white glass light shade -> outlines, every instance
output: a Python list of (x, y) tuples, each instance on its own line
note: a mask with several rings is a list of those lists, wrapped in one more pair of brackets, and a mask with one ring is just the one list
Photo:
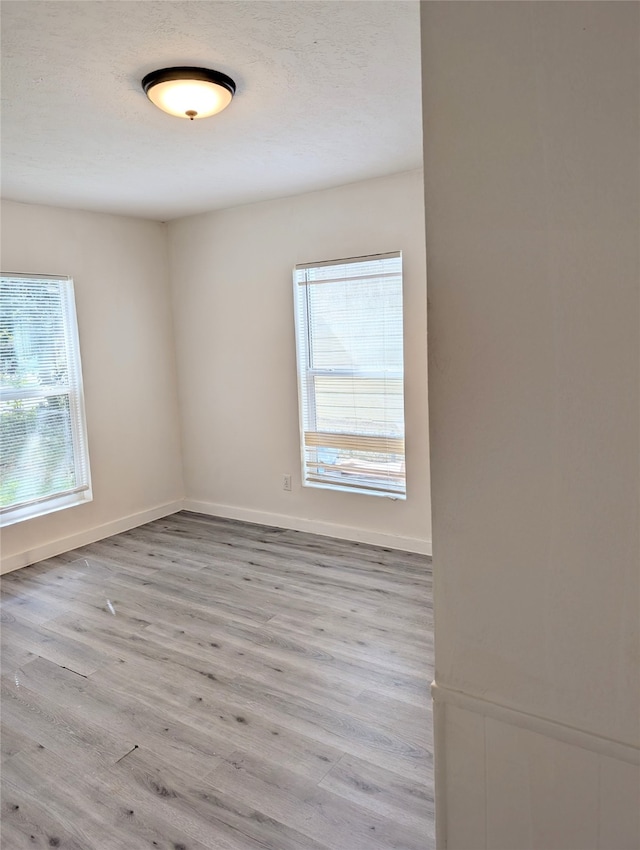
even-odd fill
[(235, 92), (235, 83), (224, 74), (206, 69), (185, 67), (164, 69), (147, 75), (142, 82), (143, 89), (151, 101), (159, 108), (172, 115), (193, 120), (211, 116), (220, 112), (229, 105)]

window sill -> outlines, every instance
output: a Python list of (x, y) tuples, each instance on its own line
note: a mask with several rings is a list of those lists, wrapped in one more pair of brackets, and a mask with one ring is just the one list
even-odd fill
[(52, 513), (61, 510), (72, 507), (92, 501), (92, 492), (90, 488), (81, 491), (56, 495), (28, 505), (0, 509), (0, 527), (5, 527)]
[(394, 501), (406, 501), (406, 493), (395, 493), (372, 489), (349, 487), (351, 486), (341, 484), (306, 480), (302, 482), (305, 487), (335, 491), (354, 494), (361, 494), (375, 496), (385, 498)]

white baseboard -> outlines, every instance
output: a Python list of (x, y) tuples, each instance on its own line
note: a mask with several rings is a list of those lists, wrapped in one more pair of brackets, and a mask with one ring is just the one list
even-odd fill
[(0, 574), (5, 574), (37, 562), (97, 541), (133, 528), (174, 513), (183, 509), (183, 500), (177, 500), (91, 528), (69, 536), (52, 541), (24, 552), (18, 553), (2, 559), (0, 567)]
[(231, 506), (186, 499), (168, 503), (94, 527), (72, 535), (52, 541), (24, 552), (17, 553), (2, 559), (0, 566), (0, 574), (5, 574), (29, 565), (136, 527), (184, 509), (208, 515), (307, 532), (331, 537), (376, 545), (399, 550), (431, 555), (431, 541), (399, 536), (346, 526)]
[(183, 509), (207, 515), (245, 521), (258, 524), (307, 532), (330, 537), (381, 546), (398, 550), (428, 555), (432, 554), (431, 541), (415, 538), (406, 537), (315, 520), (214, 503), (185, 499)]
[(635, 765), (640, 764), (640, 749), (631, 744), (601, 736), (594, 733), (537, 715), (451, 689), (433, 682), (431, 686), (432, 699), (436, 705), (452, 705), (459, 708), (543, 735), (550, 738), (606, 756)]

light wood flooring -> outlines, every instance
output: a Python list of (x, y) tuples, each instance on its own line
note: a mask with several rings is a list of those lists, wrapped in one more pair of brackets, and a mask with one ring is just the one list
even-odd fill
[(2, 580), (2, 850), (25, 848), (220, 850), (431, 850), (434, 846), (432, 739), (429, 687), (433, 672), (431, 569), (426, 557), (296, 532), (210, 518), (183, 512), (13, 573)]

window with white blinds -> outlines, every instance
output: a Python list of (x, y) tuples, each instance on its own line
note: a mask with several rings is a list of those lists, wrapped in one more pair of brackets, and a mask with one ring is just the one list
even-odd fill
[(0, 278), (0, 525), (6, 525), (91, 500), (90, 474), (82, 386), (80, 355), (72, 279), (68, 278), (3, 274)]
[(294, 281), (303, 478), (304, 485), (380, 495), (402, 499), (406, 497), (404, 439), (402, 254), (388, 254), (295, 266)]

